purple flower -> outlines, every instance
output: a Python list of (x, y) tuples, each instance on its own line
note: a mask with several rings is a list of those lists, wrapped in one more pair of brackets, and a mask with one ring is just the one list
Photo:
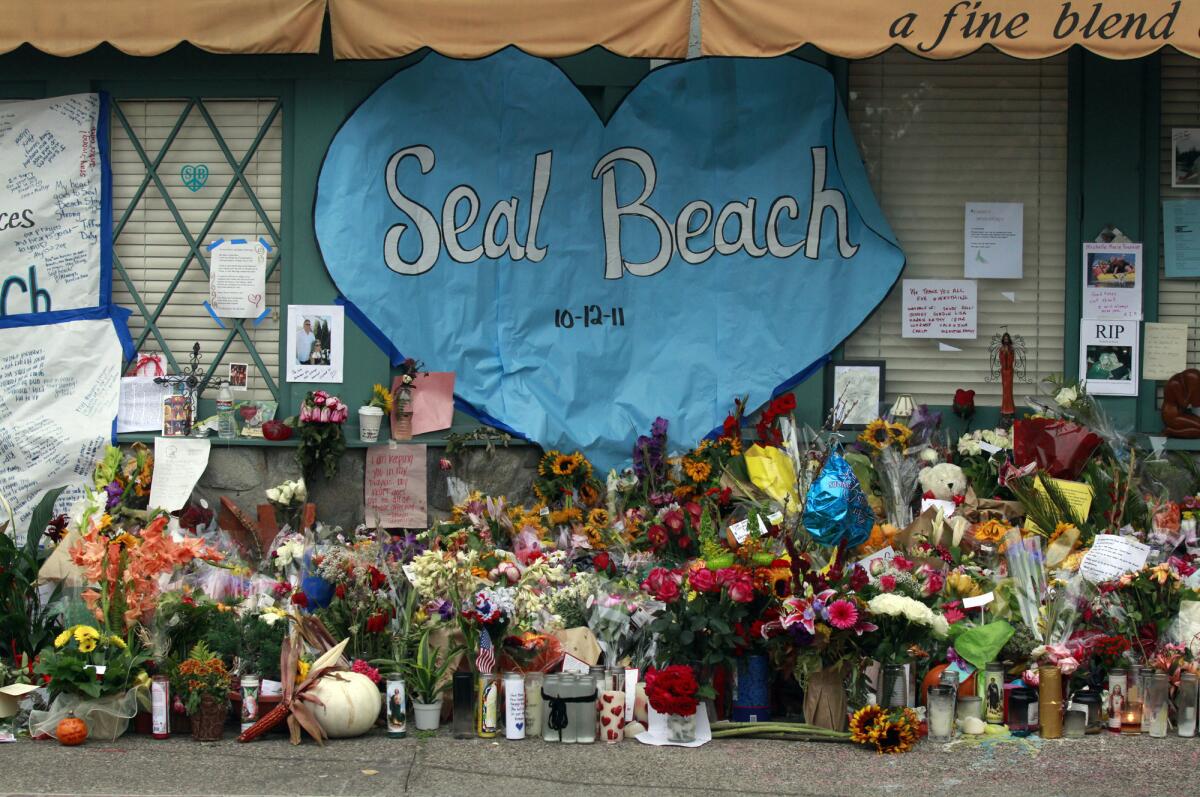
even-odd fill
[(448, 621), (454, 618), (454, 608), (451, 602), (445, 599), (437, 599), (431, 606), (432, 611), (436, 612), (440, 616), (443, 621)]
[(640, 435), (635, 444), (633, 454), (633, 462), (635, 473), (641, 478), (648, 476), (660, 476), (665, 464), (668, 421), (663, 418), (659, 417), (652, 423), (650, 436)]
[(111, 509), (120, 503), (124, 490), (118, 481), (114, 480), (104, 487), (104, 489), (108, 496), (106, 503), (106, 509)]

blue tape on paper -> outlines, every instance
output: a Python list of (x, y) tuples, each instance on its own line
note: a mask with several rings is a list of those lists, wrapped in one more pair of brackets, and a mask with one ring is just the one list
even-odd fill
[(224, 239), (219, 239), (205, 247), (210, 251), (216, 248), (223, 243), (224, 243)]
[(259, 240), (260, 244), (265, 247), (265, 249), (269, 252), (273, 251), (272, 246), (266, 241), (264, 237), (260, 237)]
[(230, 243), (234, 245), (243, 245), (247, 243), (246, 239), (230, 239)]
[(204, 301), (203, 305), (216, 324), (222, 329), (226, 328), (224, 324), (208, 301)]
[(257, 326), (269, 316), (271, 308), (267, 307), (258, 317), (253, 320), (253, 324)]

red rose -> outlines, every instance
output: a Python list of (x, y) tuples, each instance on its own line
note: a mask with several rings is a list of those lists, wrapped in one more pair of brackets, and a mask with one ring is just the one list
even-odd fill
[(955, 394), (953, 402), (953, 412), (961, 417), (969, 419), (975, 412), (975, 390), (958, 389)]
[(612, 564), (610, 555), (606, 552), (600, 552), (592, 559), (593, 568), (598, 572), (606, 572)]
[(670, 531), (676, 534), (680, 533), (683, 529), (684, 525), (684, 515), (679, 509), (672, 509), (665, 513), (663, 517), (663, 522)]
[(293, 593), (290, 599), (292, 604), (305, 608), (307, 607), (309, 602), (306, 594), (302, 591), (298, 591)]
[(335, 596), (339, 599), (344, 599), (346, 594), (346, 590), (344, 584), (338, 584), (335, 588), (334, 592)]
[(909, 571), (913, 569), (914, 563), (901, 555), (895, 555), (892, 560), (892, 565), (897, 569), (903, 571)]
[(675, 571), (659, 567), (651, 570), (646, 579), (641, 585), (642, 589), (648, 591), (653, 597), (666, 603), (672, 603), (680, 597), (680, 587), (681, 575)]
[(386, 577), (383, 573), (373, 566), (368, 568), (368, 572), (370, 577), (370, 584), (373, 591), (378, 589), (386, 583)]
[(647, 538), (650, 545), (655, 549), (660, 549), (666, 546), (668, 542), (668, 536), (665, 527), (657, 524), (650, 526), (647, 530)]
[(697, 694), (699, 687), (691, 668), (683, 665), (672, 665), (660, 670), (648, 669), (646, 673), (646, 693), (649, 704), (659, 713), (689, 716), (695, 714), (699, 701)]
[(718, 591), (720, 589), (715, 572), (707, 568), (699, 568), (691, 572), (689, 576), (689, 583), (692, 588), (698, 592), (707, 593)]
[(728, 590), (729, 597), (736, 603), (750, 603), (754, 598), (755, 594), (752, 580), (748, 575), (743, 575), (729, 585)]
[(699, 528), (701, 522), (703, 511), (701, 505), (695, 502), (688, 502), (685, 506), (691, 521), (693, 528)]
[(864, 568), (859, 565), (855, 565), (850, 575), (849, 584), (851, 590), (857, 592), (864, 588), (869, 582), (869, 576)]

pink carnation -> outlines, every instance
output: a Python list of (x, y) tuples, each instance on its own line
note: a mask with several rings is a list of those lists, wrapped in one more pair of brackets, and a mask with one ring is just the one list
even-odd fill
[(889, 593), (894, 591), (896, 587), (896, 578), (892, 575), (888, 574), (880, 577), (879, 582), (880, 589), (885, 593)]

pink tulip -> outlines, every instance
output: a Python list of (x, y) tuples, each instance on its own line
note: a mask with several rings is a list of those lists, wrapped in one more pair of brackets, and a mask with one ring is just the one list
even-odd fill
[(330, 408), (326, 406), (321, 408), (320, 413), (320, 417), (317, 419), (321, 422), (329, 422), (330, 418)]

